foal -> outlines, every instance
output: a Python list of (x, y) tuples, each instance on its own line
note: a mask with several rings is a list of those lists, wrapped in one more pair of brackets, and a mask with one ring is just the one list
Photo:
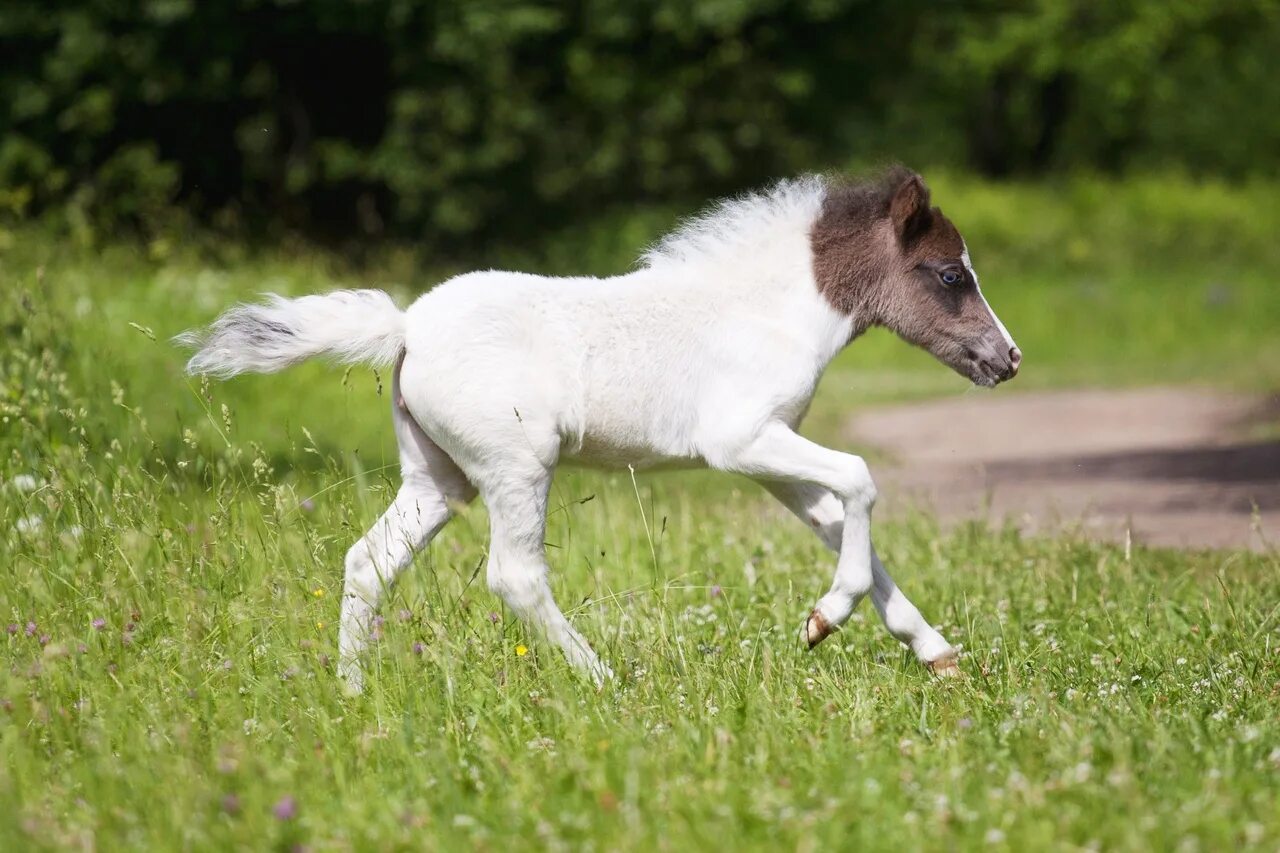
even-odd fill
[(722, 203), (647, 250), (634, 272), (611, 278), (553, 278), (510, 272), (475, 272), (448, 280), (402, 311), (380, 290), (345, 291), (232, 307), (206, 333), (183, 336), (198, 348), (187, 371), (229, 377), (245, 371), (274, 372), (321, 353), (348, 363), (394, 364), (392, 413), (404, 481), (389, 510), (347, 553), (341, 618), (339, 674), (355, 692), (363, 687), (362, 653), (383, 591), (450, 519), (453, 507), (482, 495), (492, 520), (487, 576), (489, 588), (599, 683), (612, 674), (561, 612), (551, 594), (544, 548), (547, 499), (554, 469), (561, 460), (603, 467), (706, 466), (756, 479), (838, 554), (833, 584), (808, 615), (803, 634), (812, 648), (843, 623), (868, 593), (888, 629), (936, 674), (956, 674), (956, 652), (897, 587), (876, 555), (869, 530), (876, 489), (863, 458), (819, 446), (796, 433), (825, 367), (842, 348), (870, 326), (885, 326), (979, 385), (993, 386), (1015, 375), (1022, 355), (982, 295), (964, 242), (917, 174), (899, 168), (874, 181), (848, 183), (813, 177), (780, 183), (766, 192)]

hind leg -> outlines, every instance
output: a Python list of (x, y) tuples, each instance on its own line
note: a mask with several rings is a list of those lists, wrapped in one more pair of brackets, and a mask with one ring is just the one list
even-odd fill
[(487, 578), (490, 589), (504, 600), (516, 615), (561, 649), (574, 667), (586, 673), (600, 686), (613, 673), (602, 663), (586, 641), (572, 626), (554, 601), (548, 580), (549, 568), (545, 558), (544, 541), (548, 493), (553, 469), (534, 459), (503, 461), (502, 469), (477, 479), (491, 518), (491, 539)]
[(339, 674), (350, 692), (359, 693), (363, 687), (362, 654), (368, 643), (373, 617), (385, 593), (414, 557), (444, 526), (454, 513), (450, 504), (470, 502), (476, 492), (456, 464), (431, 440), (402, 408), (397, 370), (392, 382), (393, 416), (400, 454), (402, 484), (391, 506), (368, 531), (347, 553), (339, 641)]

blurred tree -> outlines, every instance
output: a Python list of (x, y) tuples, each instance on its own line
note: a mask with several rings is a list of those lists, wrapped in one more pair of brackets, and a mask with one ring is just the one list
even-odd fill
[(967, 160), (985, 174), (1040, 173), (1054, 168), (1089, 167), (1110, 170), (1174, 167), (1235, 175), (1277, 171), (1280, 137), (1280, 5), (1272, 0), (1108, 0), (1022, 0), (1007, 2), (988, 1), (928, 18), (916, 67), (928, 68), (940, 91), (948, 91), (958, 126), (965, 128)]
[(638, 200), (700, 198), (806, 168), (892, 157), (920, 164), (969, 164), (992, 176), (1073, 168), (1118, 169), (1168, 166), (1236, 175), (1277, 170), (1280, 135), (1280, 19), (1276, 0), (980, 0), (976, 3), (854, 0), (703, 0), (697, 4), (642, 0), (434, 0), (7, 0), (0, 8), (0, 210), (16, 216), (58, 210), (85, 229), (162, 223), (175, 203), (219, 222), (284, 225), (320, 236), (389, 234), (430, 240), (445, 249), (470, 240), (536, 240), (534, 231)]

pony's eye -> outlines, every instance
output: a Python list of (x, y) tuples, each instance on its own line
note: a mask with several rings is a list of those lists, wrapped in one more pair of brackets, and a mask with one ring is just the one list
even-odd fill
[(954, 285), (960, 282), (962, 278), (961, 274), (954, 270), (945, 270), (939, 275), (943, 283), (949, 286)]

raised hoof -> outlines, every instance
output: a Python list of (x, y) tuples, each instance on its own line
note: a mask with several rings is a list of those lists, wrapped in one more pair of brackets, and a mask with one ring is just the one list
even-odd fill
[(814, 609), (806, 620), (805, 635), (808, 646), (811, 649), (828, 637), (835, 630), (818, 610)]
[(959, 677), (963, 674), (958, 665), (958, 657), (956, 653), (952, 652), (932, 661), (925, 663), (932, 674), (940, 678), (955, 678)]

